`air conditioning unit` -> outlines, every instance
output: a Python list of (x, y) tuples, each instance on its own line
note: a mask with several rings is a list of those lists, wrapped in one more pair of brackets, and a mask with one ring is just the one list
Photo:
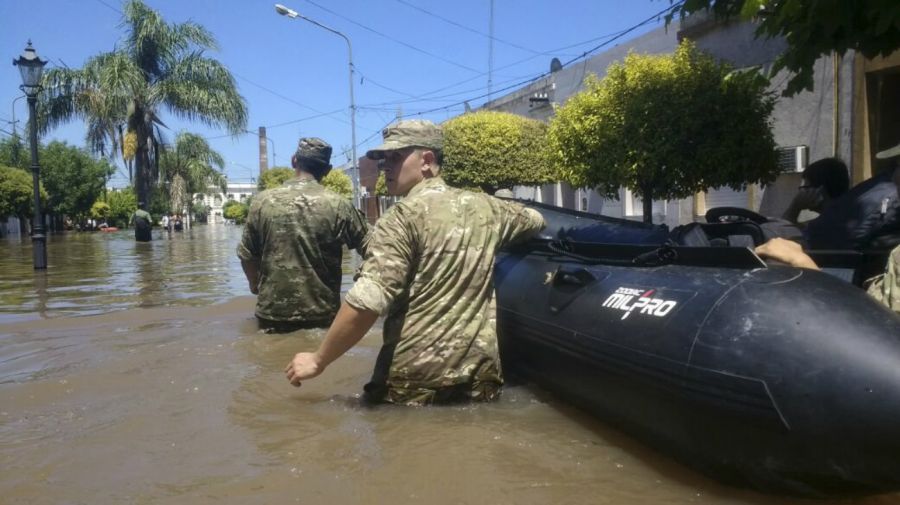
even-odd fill
[(804, 171), (808, 164), (808, 146), (802, 144), (801, 146), (783, 147), (777, 149), (778, 157), (778, 165), (782, 173), (799, 173)]

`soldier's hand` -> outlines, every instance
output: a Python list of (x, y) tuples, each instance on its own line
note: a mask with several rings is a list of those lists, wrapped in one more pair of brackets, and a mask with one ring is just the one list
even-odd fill
[(755, 252), (760, 256), (782, 262), (795, 267), (811, 269), (819, 269), (813, 259), (806, 254), (798, 243), (778, 237), (776, 237), (761, 245), (755, 248)]
[(320, 364), (318, 357), (315, 353), (304, 352), (296, 354), (292, 361), (288, 364), (284, 370), (288, 381), (293, 385), (297, 387), (301, 386), (301, 381), (313, 378), (319, 375), (325, 369)]

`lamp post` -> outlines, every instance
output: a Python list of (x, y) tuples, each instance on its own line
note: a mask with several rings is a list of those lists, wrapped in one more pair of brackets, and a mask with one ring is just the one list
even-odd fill
[(39, 58), (29, 39), (23, 54), (13, 61), (14, 65), (19, 67), (23, 83), (20, 87), (27, 97), (27, 102), (29, 106), (29, 125), (31, 156), (31, 167), (33, 178), (34, 204), (34, 214), (32, 230), (33, 258), (35, 270), (43, 270), (47, 268), (47, 260), (46, 239), (43, 221), (39, 189), (40, 169), (38, 162), (38, 145), (36, 115), (36, 107), (37, 95), (41, 88), (40, 84), (43, 68), (47, 62)]
[(358, 209), (360, 205), (359, 194), (359, 179), (358, 160), (356, 152), (356, 137), (354, 87), (353, 88), (354, 74), (354, 67), (352, 57), (352, 46), (348, 37), (342, 33), (305, 16), (281, 4), (275, 4), (275, 9), (279, 14), (292, 18), (300, 18), (315, 25), (339, 36), (344, 39), (348, 47), (349, 73), (350, 110), (351, 114), (351, 140), (352, 144), (351, 148), (352, 154), (351, 169), (354, 175), (354, 200)]
[(250, 180), (251, 184), (255, 182), (256, 182), (254, 177), (253, 174), (253, 169), (246, 165), (240, 163), (234, 162), (230, 162), (230, 164), (243, 168), (247, 170), (250, 176)]
[(272, 146), (272, 167), (278, 166), (277, 165), (276, 152), (275, 145), (274, 141), (269, 137), (265, 136), (266, 140), (270, 142)]
[(26, 95), (22, 95), (12, 100), (11, 108), (12, 120), (8, 122), (11, 124), (14, 141), (12, 148), (12, 159), (13, 163), (17, 165), (19, 160), (19, 144), (17, 132), (17, 126), (18, 120), (16, 120), (15, 107), (15, 102), (23, 98), (26, 98)]

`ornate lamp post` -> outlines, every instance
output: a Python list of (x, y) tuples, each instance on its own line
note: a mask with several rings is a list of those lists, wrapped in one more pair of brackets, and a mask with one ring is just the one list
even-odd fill
[(355, 105), (353, 84), (354, 78), (354, 67), (352, 57), (352, 46), (348, 37), (342, 33), (305, 16), (281, 4), (275, 4), (276, 12), (290, 18), (298, 18), (302, 19), (339, 36), (344, 39), (348, 46), (349, 68), (349, 87), (350, 97), (352, 154), (351, 169), (354, 175), (354, 200), (357, 207), (360, 207), (359, 190), (359, 179), (358, 160), (356, 152), (356, 137), (355, 114), (356, 109)]
[(36, 117), (36, 107), (37, 95), (40, 90), (40, 85), (43, 69), (47, 62), (39, 58), (30, 41), (22, 54), (12, 63), (19, 68), (23, 83), (20, 87), (26, 96), (29, 107), (29, 124), (31, 159), (31, 167), (33, 178), (34, 204), (34, 214), (32, 231), (34, 270), (42, 270), (47, 268), (47, 261), (46, 238), (44, 227), (40, 197), (40, 167), (38, 163), (38, 143)]

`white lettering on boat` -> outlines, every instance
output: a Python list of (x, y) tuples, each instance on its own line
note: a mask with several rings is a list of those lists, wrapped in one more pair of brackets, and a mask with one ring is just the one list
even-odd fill
[[(601, 306), (623, 311), (622, 320), (626, 319), (635, 309), (640, 309), (637, 313), (657, 317), (663, 317), (667, 315), (674, 309), (678, 302), (674, 300), (668, 300), (661, 298), (652, 296), (655, 291), (654, 289), (646, 290), (623, 287), (618, 287), (603, 303)], [(636, 296), (637, 298), (632, 304), (631, 302)]]

